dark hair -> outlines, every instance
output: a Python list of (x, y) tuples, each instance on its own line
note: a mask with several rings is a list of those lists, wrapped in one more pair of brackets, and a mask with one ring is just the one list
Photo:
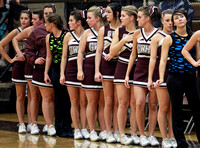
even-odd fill
[[(174, 16), (175, 15), (178, 13), (179, 13), (183, 14), (186, 18), (188, 22), (188, 13), (186, 11), (182, 10), (175, 10), (172, 15), (172, 21), (174, 24), (174, 18), (173, 20)], [(187, 21), (186, 26), (186, 30), (189, 36), (190, 35), (191, 36), (192, 35), (192, 31)], [(176, 28), (175, 25), (174, 27)]]
[(63, 22), (60, 15), (59, 15), (55, 13), (51, 13), (46, 16), (46, 20), (50, 23), (56, 24), (55, 25), (56, 27), (61, 30), (63, 29)]
[(32, 14), (30, 10), (22, 10), (20, 13), (20, 18), (22, 13), (26, 13), (30, 19), (31, 21), (32, 17)]
[[(113, 15), (115, 22), (118, 18), (120, 21), (121, 11), (121, 5), (119, 3), (113, 2), (115, 3), (111, 3), (106, 6), (109, 7), (112, 9)], [(118, 11), (119, 15), (117, 17), (117, 13)]]
[(70, 16), (73, 16), (76, 21), (80, 21), (79, 20), (81, 21), (81, 25), (86, 29), (87, 28), (87, 24), (85, 19), (83, 15), (82, 17), (81, 11), (77, 9), (73, 11), (71, 11)]
[(43, 8), (43, 13), (44, 11), (44, 9), (47, 8), (51, 8), (53, 11), (53, 13), (56, 13), (56, 8), (55, 4), (45, 4)]
[(39, 15), (38, 16), (40, 20), (43, 19), (43, 10), (41, 9), (35, 9), (33, 12), (33, 14)]
[(146, 16), (150, 17), (152, 25), (154, 22), (155, 22), (160, 20), (161, 18), (161, 12), (159, 8), (155, 6), (143, 6), (139, 8), (138, 11), (143, 11), (145, 16)]

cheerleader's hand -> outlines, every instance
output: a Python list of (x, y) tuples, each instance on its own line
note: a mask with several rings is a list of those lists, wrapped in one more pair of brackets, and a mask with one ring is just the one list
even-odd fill
[(104, 56), (104, 59), (107, 61), (109, 61), (114, 57), (109, 54), (108, 54)]
[(51, 80), (48, 74), (45, 74), (44, 76), (44, 80), (46, 84), (51, 84)]
[(97, 82), (101, 82), (102, 80), (102, 74), (100, 72), (96, 72), (95, 75), (94, 80)]
[(125, 78), (125, 82), (124, 83), (127, 88), (130, 88), (129, 81), (129, 76), (126, 76)]
[(25, 61), (25, 58), (23, 53), (21, 52), (16, 55), (18, 57), (18, 61)]
[(17, 55), (15, 57), (11, 59), (10, 63), (14, 63), (16, 61), (20, 61), (20, 60)]
[(83, 81), (84, 79), (84, 75), (83, 71), (78, 71), (77, 75), (77, 79), (80, 81)]
[(64, 85), (65, 83), (65, 77), (66, 76), (62, 75), (60, 77), (60, 84)]
[(40, 57), (35, 60), (35, 64), (43, 65), (45, 63), (45, 59), (42, 57)]
[(148, 80), (147, 87), (149, 91), (152, 91), (152, 88), (154, 88), (152, 80)]
[(133, 33), (131, 33), (127, 34), (123, 39), (126, 41), (124, 42), (129, 42), (133, 41)]
[(164, 81), (161, 79), (160, 79), (156, 81), (155, 86), (155, 87), (159, 87)]

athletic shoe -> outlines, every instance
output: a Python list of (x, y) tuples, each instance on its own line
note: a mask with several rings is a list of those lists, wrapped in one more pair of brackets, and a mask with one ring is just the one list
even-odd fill
[(131, 140), (132, 139), (134, 144), (139, 144), (140, 142), (140, 140), (138, 136), (136, 135), (138, 134), (134, 134), (131, 136)]
[(171, 148), (172, 146), (170, 140), (167, 138), (163, 140), (162, 143), (162, 148)]
[(32, 125), (31, 132), (32, 135), (36, 135), (39, 134), (39, 129), (36, 123)]
[(29, 132), (31, 132), (32, 124), (33, 123), (31, 123), (27, 125), (27, 132), (31, 133)]
[(150, 144), (150, 143), (147, 137), (143, 135), (141, 135), (140, 138), (140, 145), (142, 146), (146, 146)]
[(177, 143), (175, 138), (170, 138), (169, 140), (173, 148), (176, 148), (177, 147)]
[(51, 124), (48, 128), (47, 131), (47, 135), (52, 136), (53, 136), (57, 133), (56, 132), (54, 125)]
[(120, 138), (120, 140), (121, 144), (128, 145), (132, 143), (132, 139), (128, 137), (126, 136), (128, 135), (122, 134)]
[(111, 143), (116, 142), (116, 140), (113, 135), (112, 132), (109, 132), (107, 135), (106, 141), (107, 143)]
[(83, 139), (83, 137), (81, 133), (80, 129), (75, 129), (74, 132), (74, 138), (75, 140), (82, 139)]
[(100, 138), (97, 134), (95, 130), (92, 130), (90, 133), (90, 140), (92, 141), (96, 141), (100, 140)]
[(42, 131), (44, 132), (42, 133), (47, 133), (47, 130), (48, 126), (49, 125), (45, 124)]
[(107, 136), (107, 133), (105, 129), (103, 132), (102, 130), (99, 134), (100, 140), (106, 140)]
[(85, 139), (89, 139), (89, 135), (90, 135), (87, 129), (81, 129), (81, 133), (82, 135)]
[(149, 142), (150, 142), (151, 146), (155, 146), (159, 145), (159, 143), (157, 139), (153, 136), (152, 136), (148, 138)]
[(20, 123), (16, 126), (18, 126), (18, 133), (22, 134), (25, 133), (26, 133), (26, 127), (24, 123)]
[(115, 138), (117, 142), (120, 142), (120, 138), (119, 131), (116, 131), (114, 134), (114, 138)]

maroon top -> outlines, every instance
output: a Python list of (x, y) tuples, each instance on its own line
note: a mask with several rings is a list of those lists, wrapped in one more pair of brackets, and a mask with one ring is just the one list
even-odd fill
[(44, 24), (41, 24), (41, 25), (34, 29), (29, 36), (26, 42), (25, 49), (25, 53), (27, 60), (29, 64), (34, 65), (35, 60), (40, 57), (46, 58), (46, 35), (50, 32), (47, 32)]

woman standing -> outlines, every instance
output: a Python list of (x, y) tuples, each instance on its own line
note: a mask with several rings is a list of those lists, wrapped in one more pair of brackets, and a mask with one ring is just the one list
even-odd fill
[[(120, 19), (123, 26), (124, 27), (121, 27), (115, 31), (110, 49), (110, 53), (104, 57), (106, 60), (110, 60), (113, 57), (119, 55), (119, 59), (115, 70), (114, 79), (114, 83), (116, 87), (119, 104), (117, 115), (117, 119), (119, 128), (120, 140), (121, 143), (127, 145), (133, 142), (136, 144), (140, 143), (136, 133), (137, 131), (137, 126), (135, 116), (135, 99), (134, 99), (132, 89), (126, 88), (124, 85), (124, 81), (127, 68), (132, 48), (132, 41), (136, 28), (137, 10), (135, 6), (124, 6), (126, 7), (122, 7), (121, 15)], [(125, 129), (127, 118), (127, 110), (129, 106), (130, 103), (131, 109), (130, 121), (131, 123), (131, 138), (128, 138), (125, 134)], [(132, 76), (129, 82), (133, 81), (133, 77)], [(134, 69), (133, 68), (132, 73), (131, 77), (133, 74)]]
[[(35, 104), (35, 100), (38, 100), (38, 98), (41, 98), (38, 88), (32, 85), (32, 76), (33, 66), (31, 65), (26, 61), (24, 71), (24, 76), (26, 79), (28, 83), (28, 95), (30, 95), (28, 102), (30, 106), (30, 114), (31, 116), (29, 124), (27, 126), (27, 132), (29, 132), (32, 134), (39, 134), (39, 130), (37, 125), (36, 124), (37, 119), (39, 110), (39, 102)], [(44, 22), (43, 15), (43, 10), (39, 9), (37, 9), (33, 11), (32, 16), (32, 26), (28, 27), (25, 29), (19, 34), (13, 38), (12, 42), (14, 47), (16, 51), (19, 50), (19, 42), (28, 38), (28, 37), (33, 30)], [(26, 57), (26, 52), (25, 55)]]
[[(172, 146), (177, 148), (177, 144), (173, 134), (172, 125), (172, 124), (171, 103), (166, 84), (166, 80), (168, 75), (168, 72), (169, 60), (166, 68), (165, 79), (165, 83), (163, 83), (162, 87), (159, 87), (155, 88), (156, 90), (159, 105), (158, 116), (158, 121), (163, 141), (162, 142), (162, 147), (167, 148)], [(162, 12), (162, 19), (161, 21), (163, 25), (163, 29), (156, 34), (154, 36), (151, 41), (150, 50), (151, 48), (150, 56), (149, 67), (148, 82), (147, 86), (149, 90), (150, 91), (151, 91), (153, 87), (153, 83), (155, 83), (159, 78), (159, 67), (161, 52), (161, 48), (163, 41), (166, 36), (167, 35), (172, 33), (172, 31), (173, 27), (171, 19), (173, 11), (171, 10), (166, 10)], [(169, 136), (169, 140), (167, 137), (167, 128), (168, 126)]]
[[(69, 22), (68, 22), (71, 32), (69, 32), (65, 35), (63, 43), (63, 50), (61, 64), (60, 78), (60, 82), (62, 85), (66, 84), (69, 93), (71, 104), (71, 115), (74, 128), (74, 139), (80, 139), (84, 138), (87, 139), (89, 138), (89, 134), (86, 128), (86, 122), (87, 124), (86, 115), (86, 111), (87, 101), (86, 97), (85, 92), (81, 87), (81, 83), (77, 78), (77, 59), (79, 44), (81, 38), (84, 31), (84, 27), (82, 27), (86, 25), (86, 22), (81, 14), (81, 11), (77, 10), (70, 12)], [(79, 128), (79, 117), (80, 115), (81, 125), (81, 131)], [(79, 111), (79, 107), (80, 105), (80, 109)]]
[[(95, 69), (95, 54), (97, 46), (97, 40), (99, 29), (104, 25), (103, 20), (103, 16), (101, 12), (104, 11), (99, 7), (95, 6), (88, 8), (87, 15), (87, 20), (86, 20), (88, 24), (91, 28), (86, 30), (81, 38), (79, 46), (78, 57), (77, 61), (78, 65), (78, 70), (77, 79), (81, 81), (82, 81), (82, 86), (85, 90), (86, 95), (88, 103), (87, 105), (86, 114), (90, 130), (90, 139), (91, 141), (95, 141), (100, 140), (100, 138), (97, 134), (95, 130), (96, 119), (97, 111), (97, 106), (99, 102), (99, 100), (103, 100), (103, 95), (102, 91), (99, 91), (102, 89), (102, 85), (100, 82), (96, 82), (94, 81)], [(100, 125), (101, 131), (106, 129), (104, 128), (106, 127), (102, 127), (102, 123), (104, 119), (102, 115), (102, 117), (100, 120)], [(103, 135), (103, 139), (106, 138), (105, 134), (105, 130), (99, 134)], [(85, 52), (86, 54), (84, 64), (83, 63), (83, 59)]]
[[(104, 60), (104, 56), (109, 53), (110, 47), (111, 44), (114, 31), (121, 25), (120, 20), (121, 5), (117, 3), (112, 3), (107, 5), (106, 12), (107, 21), (110, 22), (110, 23), (100, 28), (98, 36), (97, 48), (95, 60), (95, 80), (96, 82), (100, 82), (102, 81), (105, 102), (104, 115), (106, 125), (107, 135), (106, 141), (109, 143), (118, 141), (119, 143), (119, 136), (117, 120), (117, 110), (118, 104), (116, 92), (113, 83), (115, 69), (117, 62), (117, 58), (113, 59), (114, 60), (108, 61)], [(113, 126), (114, 136), (112, 133), (111, 127), (113, 122)], [(112, 114), (108, 114), (109, 111)]]
[[(23, 53), (24, 53), (25, 46), (25, 42), (26, 40), (19, 42), (19, 50), (16, 50), (17, 55), (17, 59), (16, 57), (12, 59), (10, 58), (4, 50), (3, 47), (7, 45), (12, 39), (24, 29), (30, 26), (32, 16), (31, 12), (27, 10), (23, 10), (20, 14), (20, 22), (21, 26), (9, 33), (0, 43), (0, 48), (2, 56), (9, 62), (11, 63), (15, 62), (13, 66), (12, 76), (12, 80), (15, 84), (16, 90), (17, 99), (16, 103), (16, 107), (19, 123), (18, 133), (26, 133), (26, 128), (24, 122), (25, 105), (24, 105), (26, 90), (26, 84), (27, 82), (24, 77), (25, 58)], [(30, 113), (29, 115), (28, 113), (28, 118), (30, 118)], [(15, 63), (16, 60), (20, 60), (16, 62)], [(29, 106), (28, 107), (27, 111), (28, 109), (29, 110)], [(32, 121), (30, 120), (28, 119), (28, 121)], [(28, 112), (29, 113), (31, 112), (28, 111)]]
[(150, 55), (150, 45), (152, 37), (157, 33), (158, 29), (154, 28), (153, 24), (155, 21), (160, 19), (160, 12), (158, 8), (154, 6), (148, 7), (147, 6), (143, 6), (138, 9), (138, 26), (142, 28), (134, 33), (133, 40), (133, 46), (131, 55), (129, 61), (128, 68), (126, 74), (125, 84), (128, 88), (129, 86), (128, 82), (130, 73), (137, 57), (138, 57), (138, 60), (135, 68), (134, 75), (133, 83), (134, 87), (134, 94), (136, 101), (136, 117), (137, 123), (140, 133), (140, 145), (142, 146), (146, 146), (150, 144), (153, 146), (159, 145), (159, 143), (155, 137), (153, 136), (155, 128), (157, 121), (157, 101), (155, 89), (153, 89), (149, 93), (149, 138), (146, 137), (144, 131), (145, 118), (145, 114), (144, 110), (146, 101), (146, 96), (148, 92), (147, 84), (148, 78), (148, 70)]
[[(46, 130), (48, 135), (52, 136), (56, 134), (56, 131), (54, 125), (53, 127), (54, 107), (54, 96), (53, 85), (51, 84), (46, 84), (44, 80), (44, 76), (46, 52), (46, 45), (45, 41), (46, 37), (49, 32), (46, 31), (45, 24), (41, 24), (41, 25), (34, 29), (29, 36), (26, 43), (26, 57), (29, 64), (33, 65), (33, 73), (32, 84), (36, 86), (39, 90), (43, 99), (42, 102), (42, 109), (43, 113), (47, 126), (46, 125), (43, 129), (44, 132), (44, 128)], [(56, 11), (55, 6), (56, 5), (45, 5), (43, 9), (43, 14), (45, 19), (46, 15), (47, 15)], [(33, 101), (36, 103), (39, 103), (40, 98), (37, 98), (38, 99)], [(36, 128), (37, 124), (35, 121), (35, 126)]]
[[(189, 40), (192, 34), (192, 33), (187, 24), (188, 20), (187, 13), (180, 10), (176, 10), (172, 16), (172, 20), (176, 29), (173, 33), (167, 36), (164, 40), (162, 47), (161, 59), (159, 68), (159, 72), (160, 78), (157, 82), (158, 85), (162, 84), (164, 80), (164, 74), (168, 56), (170, 57), (169, 73), (167, 80), (167, 86), (169, 93), (171, 101), (172, 107), (172, 111), (173, 131), (179, 148), (185, 147), (189, 147), (184, 135), (183, 113), (182, 108), (183, 96), (184, 92), (188, 100), (189, 105), (191, 106), (192, 114), (193, 114), (196, 128), (196, 132), (199, 143), (200, 141), (200, 111), (199, 107), (200, 101), (198, 97), (197, 89), (196, 84), (196, 71), (195, 67), (186, 60), (181, 53), (185, 45)], [(187, 44), (186, 48), (188, 51), (183, 50), (183, 53), (187, 53), (191, 48), (190, 53), (193, 59), (194, 59), (195, 55), (195, 49), (189, 44)]]

